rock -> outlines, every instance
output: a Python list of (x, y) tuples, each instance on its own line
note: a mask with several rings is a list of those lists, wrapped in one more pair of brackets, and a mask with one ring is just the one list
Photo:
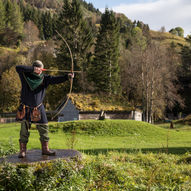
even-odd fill
[(26, 156), (26, 158), (18, 158), (18, 153), (16, 154), (10, 155), (4, 158), (0, 158), (0, 163), (4, 162), (5, 161), (11, 163), (31, 163), (44, 161), (48, 161), (58, 159), (65, 159), (80, 158), (82, 157), (81, 153), (79, 151), (67, 149), (55, 149), (56, 155), (54, 156), (50, 156), (42, 155), (41, 152), (43, 151), (36, 149), (32, 150), (28, 150)]

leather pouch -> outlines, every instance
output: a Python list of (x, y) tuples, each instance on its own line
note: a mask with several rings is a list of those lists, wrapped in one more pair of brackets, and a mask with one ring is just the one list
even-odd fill
[(25, 116), (26, 112), (25, 111), (25, 105), (21, 105), (18, 110), (16, 114), (16, 119), (17, 121), (21, 121)]
[(31, 121), (37, 122), (38, 121), (41, 119), (41, 113), (36, 106), (32, 111), (31, 114)]

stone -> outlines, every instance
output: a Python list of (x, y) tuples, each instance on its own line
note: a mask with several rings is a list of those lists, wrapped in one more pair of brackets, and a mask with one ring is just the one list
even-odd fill
[(65, 159), (80, 158), (82, 157), (81, 153), (79, 151), (68, 149), (55, 149), (53, 150), (57, 153), (56, 154), (55, 156), (50, 156), (42, 155), (42, 151), (37, 149), (33, 149), (35, 150), (27, 150), (26, 158), (18, 158), (18, 153), (16, 154), (10, 155), (4, 158), (0, 158), (0, 163), (4, 162), (15, 163), (31, 163), (38, 162), (49, 161), (59, 159)]

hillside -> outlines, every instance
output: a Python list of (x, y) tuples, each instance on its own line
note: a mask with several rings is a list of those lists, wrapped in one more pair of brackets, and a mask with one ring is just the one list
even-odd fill
[(174, 45), (186, 45), (188, 44), (185, 39), (185, 38), (180, 37), (172, 34), (168, 32), (162, 32), (150, 30), (150, 34), (153, 40), (160, 42), (161, 44), (166, 46), (172, 44), (170, 43), (174, 43)]
[[(12, 112), (16, 110), (18, 101), (13, 96), (19, 98), (19, 90), (14, 86), (17, 96), (11, 93), (7, 94), (10, 91), (7, 87), (7, 83), (12, 83), (12, 79), (8, 75), (9, 70), (13, 66), (20, 64), (29, 65), (37, 59), (42, 61), (47, 69), (69, 69), (70, 59), (66, 45), (57, 35), (58, 31), (65, 38), (71, 49), (74, 62), (74, 69), (83, 71), (80, 75), (76, 73), (72, 92), (77, 93), (70, 97), (79, 110), (84, 111), (128, 111), (133, 109), (137, 106), (143, 110), (144, 115), (153, 113), (156, 118), (163, 118), (165, 114), (165, 110), (175, 106), (185, 98), (182, 95), (178, 96), (179, 88), (179, 76), (184, 66), (181, 59), (183, 46), (188, 44), (186, 39), (171, 34), (166, 32), (159, 32), (150, 30), (148, 24), (145, 24), (141, 21), (133, 21), (125, 15), (106, 9), (103, 14), (91, 4), (83, 0), (74, 1), (66, 0), (65, 1), (59, 0), (32, 0), (34, 1), (25, 0), (13, 2), (8, 0), (5, 0), (11, 7), (9, 11), (2, 5), (5, 10), (2, 25), (3, 31), (0, 35), (0, 68), (0, 76), (4, 76), (3, 72), (9, 77), (1, 77), (1, 82), (0, 110), (3, 112)], [(61, 100), (68, 91), (69, 83), (65, 83), (62, 91), (59, 85), (54, 88), (49, 88), (46, 95), (45, 104), (49, 110), (53, 110), (58, 104), (57, 100)], [(6, 25), (7, 22), (5, 18), (8, 14), (10, 17), (10, 26)], [(14, 5), (19, 10), (17, 14), (12, 14)], [(156, 78), (154, 83), (159, 85), (153, 86), (152, 80)], [(152, 72), (149, 68), (154, 68), (157, 72)], [(172, 68), (172, 63), (177, 63), (175, 67)], [(155, 67), (157, 58), (159, 66)], [(183, 69), (187, 70), (187, 63)], [(163, 94), (164, 90), (169, 94)], [(140, 68), (140, 63), (144, 64)], [(62, 6), (64, 2), (66, 6)], [(14, 18), (18, 18), (16, 22)], [(10, 27), (9, 32), (6, 31)], [(63, 89), (65, 93), (63, 96)]]
[[(45, 1), (39, 0), (32, 0), (34, 1), (28, 0), (24, 0), (26, 3), (31, 5), (39, 9), (43, 9), (46, 10), (50, 9), (58, 11), (63, 5), (63, 0), (43, 0)], [(95, 13), (101, 14), (101, 12), (97, 9), (94, 7), (92, 3), (87, 3), (87, 2), (83, 0), (79, 0), (81, 4), (85, 9)]]
[[(43, 46), (44, 43), (46, 43), (46, 41), (40, 40), (37, 41), (29, 42), (22, 43), (19, 47), (10, 47), (0, 46), (0, 77), (5, 70), (10, 68), (13, 64), (14, 66), (14, 62), (18, 62), (18, 64), (23, 64), (23, 62), (28, 62), (28, 64), (30, 64), (30, 60), (33, 55), (36, 48), (41, 45)], [(42, 48), (41, 49), (42, 51)]]

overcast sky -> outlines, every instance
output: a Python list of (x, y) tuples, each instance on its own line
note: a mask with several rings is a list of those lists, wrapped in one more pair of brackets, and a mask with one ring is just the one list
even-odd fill
[(190, 36), (191, 34), (191, 0), (87, 0), (85, 1), (90, 2), (95, 6), (93, 7), (97, 8), (103, 12), (105, 10), (105, 6), (112, 10), (119, 13), (124, 13), (131, 21), (138, 20), (143, 21), (144, 23), (149, 25), (150, 29), (156, 30), (156, 31), (160, 30), (163, 25), (165, 27), (167, 32), (171, 29), (177, 27), (181, 27), (183, 28), (185, 32), (185, 36), (189, 34)]

